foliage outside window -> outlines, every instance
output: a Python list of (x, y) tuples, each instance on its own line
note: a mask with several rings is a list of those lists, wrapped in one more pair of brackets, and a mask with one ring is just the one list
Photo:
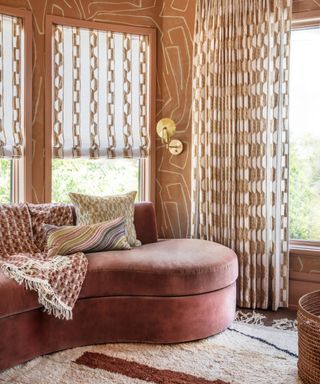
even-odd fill
[(139, 168), (140, 160), (136, 159), (106, 159), (100, 158), (98, 159), (54, 159), (52, 165), (52, 201), (57, 202), (69, 202), (68, 192), (75, 192), (102, 196), (109, 195), (120, 194), (132, 191), (139, 191)]
[(320, 28), (292, 30), (290, 73), (290, 196), (289, 215), (290, 235), (291, 239), (320, 241), (320, 235), (320, 48)]
[(2, 204), (6, 204), (11, 203), (11, 199), (12, 171), (12, 161), (7, 159), (0, 159), (0, 203)]

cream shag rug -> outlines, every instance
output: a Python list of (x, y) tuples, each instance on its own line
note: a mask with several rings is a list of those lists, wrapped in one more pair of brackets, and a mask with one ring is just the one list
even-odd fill
[(222, 333), (202, 341), (171, 345), (133, 344), (108, 344), (76, 348), (37, 358), (27, 363), (8, 370), (0, 374), (0, 383), (39, 384), (103, 384), (108, 383), (117, 384), (142, 383), (171, 384), (267, 384), (297, 384), (302, 382), (298, 379), (297, 366), (297, 332), (258, 325), (247, 324), (243, 322), (233, 322), (231, 327)]

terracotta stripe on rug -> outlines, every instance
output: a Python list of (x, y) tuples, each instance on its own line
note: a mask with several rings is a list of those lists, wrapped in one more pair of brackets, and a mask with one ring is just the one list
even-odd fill
[(86, 352), (74, 362), (80, 365), (84, 365), (91, 368), (96, 368), (123, 375), (128, 377), (158, 384), (229, 384), (220, 380), (209, 380), (189, 374), (165, 369), (159, 369), (142, 364), (136, 362), (114, 357), (99, 353)]

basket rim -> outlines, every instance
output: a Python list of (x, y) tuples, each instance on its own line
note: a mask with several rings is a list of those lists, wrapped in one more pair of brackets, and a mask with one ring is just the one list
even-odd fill
[(314, 290), (316, 291), (309, 292), (301, 297), (299, 300), (298, 305), (298, 311), (302, 312), (303, 313), (308, 317), (317, 322), (320, 323), (320, 316), (318, 316), (309, 311), (304, 308), (302, 302), (309, 297), (319, 295), (319, 299), (320, 297), (320, 290)]

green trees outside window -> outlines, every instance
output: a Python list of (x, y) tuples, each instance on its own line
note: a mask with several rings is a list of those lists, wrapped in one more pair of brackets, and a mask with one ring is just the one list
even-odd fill
[(12, 160), (4, 159), (0, 159), (0, 203), (3, 204), (7, 204), (11, 202), (11, 188), (12, 166)]
[(135, 159), (100, 159), (65, 159), (61, 160), (55, 159), (52, 163), (52, 201), (57, 202), (69, 202), (68, 192), (74, 192), (103, 196), (106, 195), (120, 194), (132, 191), (139, 191), (139, 160)]
[(320, 241), (320, 69), (320, 28), (313, 28), (292, 31), (291, 43), (290, 74), (290, 108), (289, 131), (290, 146), (289, 155), (290, 185), (289, 214), (289, 226), (291, 239)]

